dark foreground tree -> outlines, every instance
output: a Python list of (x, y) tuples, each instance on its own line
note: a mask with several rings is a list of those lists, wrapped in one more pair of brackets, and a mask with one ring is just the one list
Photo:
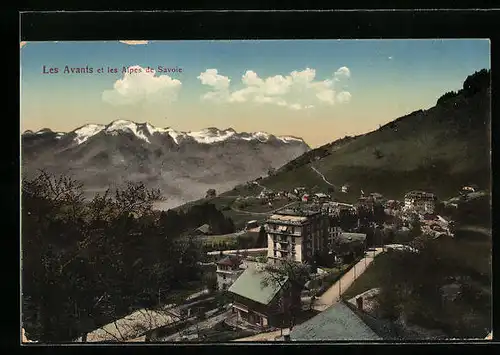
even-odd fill
[(83, 198), (83, 185), (75, 180), (66, 176), (57, 177), (44, 172), (32, 179), (24, 179), (22, 185), (22, 276), (23, 322), (28, 338), (44, 342), (69, 341), (116, 320), (136, 309), (158, 306), (160, 290), (168, 293), (200, 277), (196, 263), (200, 258), (201, 249), (197, 243), (180, 238), (177, 232), (170, 234), (153, 208), (153, 203), (161, 198), (158, 191), (148, 189), (142, 184), (128, 184), (115, 192), (114, 196), (108, 191), (88, 201)]
[(291, 326), (295, 325), (295, 320), (301, 309), (301, 293), (307, 281), (310, 280), (311, 270), (310, 266), (296, 262), (292, 260), (283, 260), (278, 264), (267, 264), (263, 269), (265, 275), (263, 285), (273, 284), (279, 286), (284, 294), (282, 306), (282, 310), (285, 316), (285, 321)]

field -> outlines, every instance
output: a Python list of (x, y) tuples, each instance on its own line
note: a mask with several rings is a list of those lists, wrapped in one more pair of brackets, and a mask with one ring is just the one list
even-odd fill
[(391, 267), (389, 258), (388, 258), (387, 254), (383, 253), (375, 257), (375, 259), (369, 266), (365, 272), (353, 282), (351, 286), (347, 289), (343, 295), (345, 299), (350, 299), (370, 289), (378, 287), (381, 285), (383, 277)]

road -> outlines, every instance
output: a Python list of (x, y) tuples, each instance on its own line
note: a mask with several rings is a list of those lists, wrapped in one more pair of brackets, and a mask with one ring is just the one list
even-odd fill
[(457, 231), (469, 231), (483, 234), (487, 236), (491, 236), (493, 234), (492, 233), (491, 229), (485, 227), (469, 225), (467, 226), (459, 226), (461, 227), (457, 228)]
[(207, 329), (212, 328), (217, 324), (221, 322), (225, 319), (231, 315), (231, 309), (218, 315), (207, 319), (203, 321), (197, 321), (197, 324), (188, 327), (177, 333), (168, 336), (161, 339), (160, 341), (170, 342), (175, 341), (181, 341), (183, 336), (190, 334), (195, 334), (199, 331)]
[(235, 207), (231, 206), (231, 209), (236, 212), (249, 214), (254, 215), (268, 215), (276, 212), (277, 211), (298, 203), (298, 201), (294, 201), (290, 203), (275, 209), (267, 212), (253, 212), (242, 210), (236, 209)]
[(349, 288), (356, 278), (360, 276), (380, 253), (384, 250), (381, 248), (376, 248), (376, 251), (368, 251), (366, 256), (362, 259), (352, 268), (345, 274), (320, 297), (313, 303), (313, 309), (322, 312), (337, 302), (342, 294)]
[(311, 169), (317, 173), (317, 174), (321, 176), (321, 177), (324, 181), (324, 182), (333, 187), (336, 189), (338, 188), (333, 184), (328, 181), (323, 174), (319, 171), (313, 166), (311, 164)]

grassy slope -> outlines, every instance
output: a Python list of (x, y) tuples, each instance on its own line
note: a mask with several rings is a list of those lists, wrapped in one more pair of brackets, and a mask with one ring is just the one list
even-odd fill
[[(336, 146), (327, 145), (328, 155), (312, 163), (329, 181), (339, 186), (348, 182), (351, 186), (350, 194), (342, 195), (343, 200), (355, 200), (362, 188), (365, 192), (376, 191), (392, 198), (401, 198), (406, 191), (414, 189), (425, 189), (433, 191), (443, 198), (456, 195), (456, 191), (464, 184), (475, 183), (482, 188), (488, 188), (490, 183), (489, 168), (489, 147), (490, 95), (485, 92), (466, 98), (461, 95), (443, 104), (424, 111), (419, 111), (396, 120), (375, 131), (355, 138)], [(260, 184), (273, 189), (287, 189), (298, 186), (317, 187), (325, 192), (329, 186), (311, 169), (309, 160), (302, 160), (302, 164), (295, 162), (290, 163), (273, 176), (262, 180)], [(377, 159), (374, 153), (375, 148), (380, 151), (384, 157)]]
[[(438, 242), (444, 252), (449, 257), (458, 261), (474, 272), (484, 276), (484, 279), (479, 280), (485, 287), (489, 287), (489, 283), (491, 279), (491, 252), (492, 244), (491, 239), (483, 235), (472, 232), (467, 232), (459, 239), (442, 238)], [(376, 258), (374, 263), (357, 279), (353, 283), (348, 290), (344, 293), (344, 297), (349, 299), (359, 294), (372, 288), (379, 287), (382, 279), (390, 269), (391, 265), (386, 254), (381, 254)]]
[[(491, 286), (492, 270), (491, 252), (492, 244), (491, 237), (472, 232), (463, 232), (460, 238), (451, 239), (449, 238), (444, 238), (437, 240), (444, 256), (456, 260), (457, 264), (469, 270), (474, 274), (472, 281), (480, 286), (487, 298), (482, 301), (491, 303), (492, 297), (492, 290)], [(350, 299), (370, 289), (380, 286), (384, 277), (389, 273), (392, 267), (390, 257), (386, 254), (380, 254), (375, 260), (361, 276), (353, 282), (343, 295), (345, 299)], [(483, 330), (489, 328), (491, 314), (484, 308), (488, 306), (481, 302), (481, 308), (464, 301), (457, 303), (457, 312), (462, 316), (471, 311), (479, 320), (479, 323), (471, 326), (464, 336), (472, 336), (481, 335)]]

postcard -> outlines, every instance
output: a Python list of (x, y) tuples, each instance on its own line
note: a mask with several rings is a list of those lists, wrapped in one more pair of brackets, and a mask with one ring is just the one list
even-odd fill
[(21, 91), (21, 165), (22, 343), (49, 344), (86, 343), (194, 343), (269, 342), (381, 342), (401, 340), (491, 339), (492, 296), (491, 143), (490, 42), (484, 39), (312, 40), (151, 41), (141, 40), (24, 42), (20, 43)]

